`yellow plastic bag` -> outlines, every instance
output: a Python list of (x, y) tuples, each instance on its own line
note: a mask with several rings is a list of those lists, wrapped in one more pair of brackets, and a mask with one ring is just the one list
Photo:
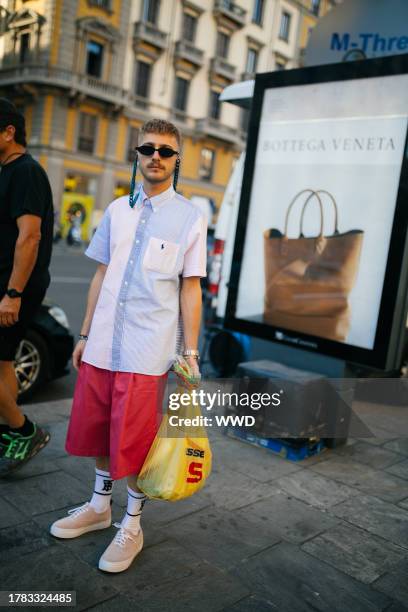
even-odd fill
[[(190, 393), (186, 389), (178, 387), (177, 393), (190, 397), (190, 403), (186, 406), (181, 406), (175, 413), (169, 408), (161, 423), (160, 427), (138, 476), (137, 485), (149, 498), (174, 501), (193, 495), (202, 488), (211, 471), (212, 455), (208, 438), (205, 429), (201, 423), (201, 411), (199, 406), (193, 404)], [(190, 423), (182, 419), (196, 419)]]

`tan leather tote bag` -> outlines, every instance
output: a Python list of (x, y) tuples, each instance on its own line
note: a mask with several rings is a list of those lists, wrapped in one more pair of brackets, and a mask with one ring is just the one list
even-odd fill
[[(341, 234), (338, 229), (338, 209), (335, 199), (328, 191), (305, 189), (298, 193), (289, 205), (286, 215), (284, 235), (277, 228), (264, 231), (265, 286), (264, 321), (273, 326), (339, 341), (345, 341), (349, 330), (350, 318), (350, 308), (348, 302), (348, 296), (354, 285), (358, 270), (364, 231), (355, 229)], [(320, 214), (320, 231), (317, 237), (304, 237), (303, 232), (303, 224), (306, 208), (313, 199), (318, 202)], [(299, 238), (287, 238), (289, 216), (295, 203), (303, 194), (306, 198), (301, 214)], [(324, 218), (323, 196), (334, 206), (335, 222), (334, 234), (323, 236)]]

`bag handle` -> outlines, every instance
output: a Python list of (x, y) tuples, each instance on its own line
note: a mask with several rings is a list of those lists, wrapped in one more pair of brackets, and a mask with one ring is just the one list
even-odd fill
[[(337, 234), (339, 230), (338, 229), (338, 208), (335, 200), (333, 196), (328, 191), (324, 190), (317, 190), (308, 197), (303, 207), (301, 215), (300, 226), (300, 236), (303, 236), (303, 225), (304, 217), (307, 205), (311, 198), (315, 195), (319, 197), (317, 194), (323, 194), (327, 195), (330, 199), (333, 205), (335, 218), (334, 220), (335, 222), (334, 233)], [(321, 225), (319, 237), (323, 236), (323, 222)], [(323, 221), (323, 210), (321, 205), (321, 221)], [(319, 200), (320, 204), (321, 204), (320, 198)]]
[(305, 193), (309, 193), (309, 196), (306, 201), (303, 207), (301, 219), (300, 231), (300, 235), (302, 235), (302, 221), (305, 207), (311, 198), (315, 196), (317, 197), (319, 203), (321, 220), (320, 227), (320, 236), (324, 235), (323, 234), (323, 205), (317, 191), (309, 188), (301, 191), (294, 197), (289, 205), (288, 209), (286, 213), (285, 222), (284, 236), (287, 237), (288, 224), (290, 212), (298, 198)]

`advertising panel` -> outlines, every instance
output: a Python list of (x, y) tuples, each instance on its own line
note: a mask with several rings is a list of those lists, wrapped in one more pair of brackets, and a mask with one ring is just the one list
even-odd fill
[(273, 74), (258, 76), (255, 84), (254, 112), (252, 116), (227, 308), (227, 326), (349, 360), (385, 367), (395, 314), (405, 244), (407, 215), (406, 169), (402, 170), (406, 145), (408, 114), (407, 98), (408, 88), (407, 55), (395, 59), (375, 60), (292, 71), (285, 76)]

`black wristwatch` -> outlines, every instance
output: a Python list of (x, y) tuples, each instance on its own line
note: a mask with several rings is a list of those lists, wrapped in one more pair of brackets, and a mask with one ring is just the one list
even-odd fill
[(24, 293), (20, 292), (13, 288), (10, 288), (6, 290), (6, 295), (11, 298), (21, 298), (23, 294)]

